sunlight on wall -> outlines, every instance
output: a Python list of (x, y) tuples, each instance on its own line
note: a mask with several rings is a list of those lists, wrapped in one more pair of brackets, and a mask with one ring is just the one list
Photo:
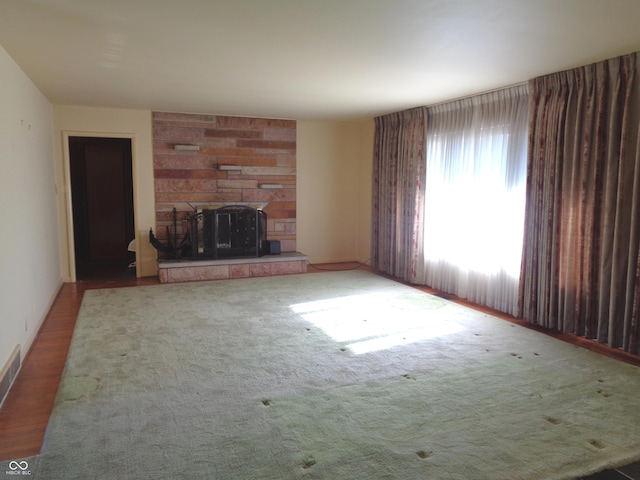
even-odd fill
[(321, 329), (335, 341), (342, 343), (354, 353), (359, 354), (387, 349), (458, 332), (463, 328), (458, 325), (445, 320), (438, 316), (428, 315), (432, 311), (440, 308), (447, 303), (429, 296), (397, 295), (389, 293), (376, 293), (349, 296), (291, 305), (290, 308), (308, 322)]

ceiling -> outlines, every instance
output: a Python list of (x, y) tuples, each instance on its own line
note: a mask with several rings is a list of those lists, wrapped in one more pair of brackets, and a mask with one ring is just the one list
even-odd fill
[(369, 117), (495, 89), (542, 75), (640, 50), (640, 0), (0, 0), (0, 44), (53, 104), (93, 106), (196, 113), (304, 119), (342, 119)]

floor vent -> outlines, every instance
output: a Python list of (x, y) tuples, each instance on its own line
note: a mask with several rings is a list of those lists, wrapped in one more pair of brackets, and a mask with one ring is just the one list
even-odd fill
[(439, 292), (438, 293), (434, 293), (434, 296), (447, 300), (451, 300), (455, 299), (455, 295)]
[(0, 405), (2, 404), (11, 386), (19, 371), (21, 362), (20, 355), (20, 346), (16, 345), (8, 360), (0, 371)]

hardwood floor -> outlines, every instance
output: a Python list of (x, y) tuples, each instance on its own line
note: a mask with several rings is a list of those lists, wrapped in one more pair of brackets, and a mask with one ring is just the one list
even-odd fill
[[(0, 410), (0, 461), (18, 459), (39, 454), (42, 442), (64, 366), (83, 295), (86, 290), (100, 288), (116, 288), (140, 285), (154, 285), (160, 283), (156, 277), (138, 279), (130, 277), (111, 280), (87, 281), (63, 285), (35, 340), (33, 345), (23, 362), (20, 372)], [(544, 333), (635, 365), (640, 365), (640, 358), (620, 351), (610, 349), (597, 343), (567, 335)], [(355, 262), (338, 264), (308, 265), (308, 273), (332, 270), (346, 270), (360, 268), (371, 271), (373, 269)], [(509, 321), (529, 326), (525, 323), (494, 311), (473, 305), (456, 298), (450, 300), (485, 311)], [(439, 294), (431, 289), (418, 287), (424, 292)], [(640, 463), (629, 467), (640, 469)], [(629, 476), (625, 478), (637, 478)]]
[(0, 461), (16, 459), (36, 455), (40, 452), (42, 442), (66, 359), (77, 316), (85, 290), (99, 288), (112, 288), (159, 283), (156, 277), (137, 279), (130, 277), (121, 279), (92, 281), (64, 284), (57, 296), (30, 350), (23, 361), (21, 369), (0, 410)]

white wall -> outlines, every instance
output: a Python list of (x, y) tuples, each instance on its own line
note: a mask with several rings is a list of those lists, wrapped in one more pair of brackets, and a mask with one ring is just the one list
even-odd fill
[(157, 253), (148, 240), (149, 229), (155, 226), (155, 204), (151, 111), (67, 106), (54, 106), (55, 151), (56, 165), (56, 181), (58, 188), (57, 206), (60, 218), (60, 253), (65, 281), (72, 281), (74, 268), (71, 261), (73, 249), (71, 241), (72, 236), (70, 194), (66, 187), (65, 176), (68, 175), (68, 147), (65, 143), (65, 136), (96, 136), (127, 137), (132, 139), (134, 206), (136, 242), (137, 277), (152, 276), (157, 275)]
[(369, 259), (371, 214), (371, 183), (374, 121), (370, 119), (354, 121), (299, 121), (297, 127), (297, 249), (308, 256), (311, 263), (323, 263), (353, 261), (365, 262)]
[(62, 279), (59, 256), (58, 227), (55, 200), (52, 106), (1, 46), (0, 49), (0, 173), (0, 274), (0, 370), (17, 344), (21, 345), (21, 357), (25, 356), (61, 285)]

